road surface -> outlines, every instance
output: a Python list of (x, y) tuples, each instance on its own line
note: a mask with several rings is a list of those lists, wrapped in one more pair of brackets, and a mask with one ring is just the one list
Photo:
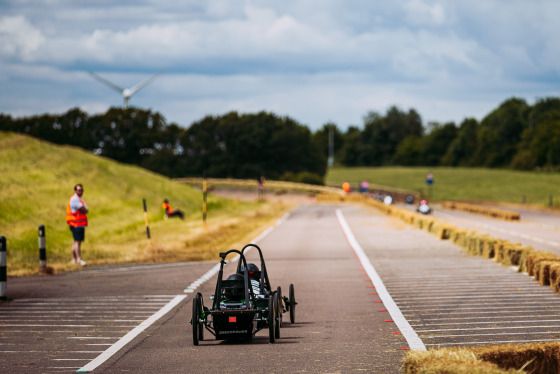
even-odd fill
[[(399, 373), (402, 359), (415, 334), (425, 348), (458, 345), (475, 345), (506, 341), (519, 342), (557, 340), (560, 336), (560, 313), (556, 312), (560, 298), (547, 288), (539, 286), (529, 277), (484, 259), (466, 255), (456, 246), (369, 208), (353, 205), (305, 204), (296, 209), (257, 242), (263, 250), (273, 288), (280, 285), (286, 294), (290, 282), (294, 284), (298, 303), (294, 326), (285, 317), (280, 340), (270, 345), (267, 332), (260, 332), (249, 344), (233, 344), (205, 339), (198, 347), (192, 344), (190, 321), (192, 293), (183, 292), (190, 286), (203, 294), (206, 303), (215, 286), (215, 276), (209, 274), (216, 262), (143, 265), (90, 269), (70, 274), (9, 279), (8, 296), (11, 300), (0, 303), (0, 372), (20, 373), (89, 371), (103, 373), (142, 372), (179, 373), (244, 372), (263, 373), (304, 372), (313, 373), (352, 372)], [(357, 255), (357, 245), (380, 279), (375, 281), (370, 268)], [(351, 234), (345, 233), (342, 220), (347, 224)], [(248, 254), (255, 261), (256, 251)]]

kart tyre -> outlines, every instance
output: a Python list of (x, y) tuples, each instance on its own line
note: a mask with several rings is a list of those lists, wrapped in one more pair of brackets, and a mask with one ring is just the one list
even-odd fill
[(295, 323), (295, 306), (296, 308), (295, 294), (294, 285), (290, 283), (289, 290), (289, 305), (290, 317), (290, 321), (292, 324)]
[(279, 313), (280, 309), (279, 304), (280, 306), (278, 295), (279, 297), (278, 293), (275, 293), (273, 297), (274, 309), (275, 319), (274, 334), (276, 339), (280, 339), (280, 323), (281, 313)]
[(200, 301), (198, 297), (193, 298), (192, 307), (192, 320), (191, 320), (193, 336), (193, 344), (196, 346), (200, 345), (199, 344), (199, 332), (200, 326), (199, 321), (200, 317), (199, 310), (200, 310), (199, 305), (198, 305)]
[(274, 343), (275, 341), (275, 319), (274, 299), (273, 295), (270, 295), (269, 298), (268, 311), (268, 315), (267, 319), (269, 330), (269, 335), (270, 343)]
[[(202, 319), (206, 319), (202, 317), (203, 311), (203, 305), (202, 294), (198, 293), (197, 294), (196, 298), (198, 301), (198, 310), (199, 320)], [(198, 340), (203, 342), (204, 338), (204, 322), (200, 322), (199, 324), (198, 331)]]
[(283, 301), (281, 287), (279, 286), (277, 287), (278, 301), (278, 323), (280, 328), (282, 327), (283, 321)]

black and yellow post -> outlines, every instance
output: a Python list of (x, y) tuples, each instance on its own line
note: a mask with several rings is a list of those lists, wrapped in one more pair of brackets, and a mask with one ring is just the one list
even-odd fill
[(202, 209), (203, 217), (203, 222), (206, 223), (207, 215), (207, 182), (206, 178), (203, 178), (202, 190), (203, 194), (203, 205)]
[(0, 236), (0, 299), (6, 299), (7, 285), (7, 258), (6, 254), (7, 252), (6, 243), (6, 239), (4, 236)]
[(41, 224), (38, 228), (39, 246), (39, 254), (40, 272), (44, 273), (46, 271), (47, 266), (46, 245), (45, 235), (46, 236), (45, 230), (45, 226)]
[(149, 226), (148, 221), (147, 208), (145, 199), (143, 199), (143, 207), (145, 220), (146, 230), (148, 242), (151, 246), (151, 239)]

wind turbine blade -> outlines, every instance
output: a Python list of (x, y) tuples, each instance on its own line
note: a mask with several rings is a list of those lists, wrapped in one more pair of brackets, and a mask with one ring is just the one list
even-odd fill
[(130, 95), (131, 96), (132, 95), (150, 83), (158, 77), (163, 72), (159, 72), (157, 73), (141, 83), (129, 89)]
[(122, 94), (124, 90), (124, 89), (107, 80), (92, 72), (88, 72), (93, 78), (110, 87)]

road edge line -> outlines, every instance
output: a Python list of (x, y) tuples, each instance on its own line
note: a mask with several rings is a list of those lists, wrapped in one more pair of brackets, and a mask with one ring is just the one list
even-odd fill
[(390, 295), (381, 279), (360, 245), (353, 234), (340, 209), (336, 209), (336, 215), (340, 225), (350, 245), (358, 257), (362, 266), (370, 278), (380, 298), (397, 326), (408, 343), (410, 348), (413, 350), (427, 351), (425, 345), (408, 322)]

